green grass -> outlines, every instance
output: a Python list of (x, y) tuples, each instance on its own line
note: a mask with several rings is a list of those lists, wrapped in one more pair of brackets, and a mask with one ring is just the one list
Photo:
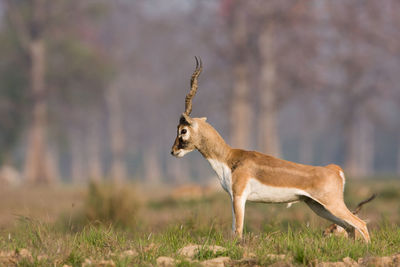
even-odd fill
[[(400, 252), (400, 231), (397, 226), (382, 222), (382, 227), (371, 231), (372, 242), (369, 246), (360, 241), (354, 241), (339, 237), (332, 237), (324, 238), (321, 234), (322, 229), (315, 229), (304, 227), (284, 228), (271, 232), (263, 232), (258, 235), (246, 233), (244, 239), (241, 243), (234, 239), (226, 237), (226, 233), (221, 227), (210, 222), (210, 229), (194, 228), (189, 229), (184, 226), (170, 226), (167, 230), (150, 236), (146, 234), (138, 235), (133, 230), (129, 231), (101, 224), (88, 226), (77, 232), (66, 233), (55, 226), (27, 220), (19, 223), (12, 231), (10, 239), (2, 233), (0, 243), (0, 250), (5, 251), (27, 248), (33, 254), (33, 261), (24, 260), (18, 263), (22, 266), (38, 266), (51, 263), (68, 264), (74, 266), (80, 266), (88, 258), (96, 261), (112, 259), (118, 266), (141, 265), (148, 263), (154, 264), (159, 256), (167, 256), (182, 260), (179, 266), (188, 266), (189, 263), (176, 253), (179, 249), (189, 244), (199, 244), (205, 246), (197, 252), (195, 259), (201, 261), (221, 256), (227, 256), (234, 260), (242, 260), (244, 251), (250, 251), (254, 253), (258, 264), (263, 265), (274, 262), (266, 255), (271, 254), (285, 254), (291, 257), (293, 262), (299, 264), (308, 264), (317, 259), (321, 261), (339, 261), (346, 257), (350, 257), (356, 260), (361, 257), (372, 256), (387, 256)], [(207, 249), (206, 245), (217, 245), (225, 247), (227, 251), (215, 253)], [(123, 250), (133, 249), (137, 251), (138, 255), (134, 257), (120, 257)], [(49, 257), (45, 260), (38, 260), (38, 256), (44, 254)], [(152, 244), (153, 248), (147, 249)]]
[[(361, 200), (369, 196), (373, 192), (381, 193), (374, 201), (365, 206), (360, 216), (370, 220), (369, 227), (372, 242), (368, 245), (359, 240), (354, 241), (341, 237), (322, 237), (322, 231), (329, 223), (315, 215), (304, 204), (296, 204), (288, 210), (284, 205), (247, 204), (246, 209), (244, 238), (240, 242), (232, 237), (230, 232), (231, 224), (230, 204), (227, 195), (218, 193), (211, 197), (187, 201), (155, 199), (151, 201), (137, 201), (138, 195), (128, 187), (120, 188), (90, 186), (88, 192), (74, 212), (67, 209), (63, 212), (58, 212), (57, 219), (51, 221), (19, 215), (13, 225), (0, 226), (0, 252), (28, 250), (32, 253), (32, 259), (18, 258), (18, 266), (62, 266), (66, 264), (73, 266), (80, 266), (86, 261), (98, 262), (102, 260), (112, 260), (116, 266), (143, 266), (151, 264), (155, 265), (158, 257), (166, 256), (178, 259), (177, 266), (197, 266), (177, 253), (179, 249), (190, 244), (197, 244), (202, 246), (193, 259), (202, 261), (222, 256), (230, 257), (238, 265), (250, 252), (256, 256), (246, 264), (266, 266), (279, 260), (268, 257), (269, 254), (287, 254), (286, 261), (299, 265), (307, 265), (314, 262), (340, 261), (347, 256), (355, 260), (370, 256), (388, 256), (400, 253), (400, 216), (399, 197), (400, 187), (398, 181), (362, 181), (362, 183), (351, 184), (347, 189), (345, 198), (350, 207), (354, 207)], [(215, 253), (208, 248), (209, 244), (225, 247), (225, 251)], [(133, 250), (138, 253), (134, 256), (122, 256), (126, 250)], [(0, 256), (0, 267), (4, 263)], [(50, 198), (46, 203), (53, 203)], [(65, 208), (69, 205), (61, 203)]]

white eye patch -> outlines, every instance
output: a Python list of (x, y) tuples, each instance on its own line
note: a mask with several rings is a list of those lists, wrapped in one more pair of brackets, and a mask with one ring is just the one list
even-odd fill
[(183, 127), (180, 131), (179, 136), (180, 134), (180, 137), (184, 140), (188, 140), (190, 136), (190, 133), (188, 127)]

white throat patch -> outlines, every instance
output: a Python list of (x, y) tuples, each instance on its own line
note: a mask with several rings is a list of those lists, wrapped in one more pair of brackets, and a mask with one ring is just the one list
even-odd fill
[(179, 158), (183, 157), (183, 156), (192, 151), (194, 150), (190, 150), (180, 149), (176, 155), (175, 156)]
[(226, 164), (213, 159), (207, 159), (219, 178), (221, 185), (225, 191), (229, 193), (231, 197), (233, 197), (232, 190), (232, 177), (231, 170)]

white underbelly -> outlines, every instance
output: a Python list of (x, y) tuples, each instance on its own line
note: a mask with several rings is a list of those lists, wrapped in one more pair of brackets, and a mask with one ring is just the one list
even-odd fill
[(300, 189), (287, 187), (277, 187), (265, 185), (255, 179), (250, 179), (246, 188), (247, 194), (247, 200), (256, 202), (277, 203), (287, 203), (297, 201), (299, 200), (301, 196), (309, 196), (306, 192)]

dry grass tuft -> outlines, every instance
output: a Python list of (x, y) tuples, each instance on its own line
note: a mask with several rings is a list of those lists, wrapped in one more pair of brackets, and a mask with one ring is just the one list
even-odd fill
[(83, 207), (82, 218), (84, 222), (91, 223), (95, 223), (112, 224), (116, 226), (127, 227), (131, 227), (135, 225), (139, 209), (141, 205), (134, 188), (125, 186), (124, 187), (109, 183), (100, 184), (96, 183), (89, 183), (88, 192)]

